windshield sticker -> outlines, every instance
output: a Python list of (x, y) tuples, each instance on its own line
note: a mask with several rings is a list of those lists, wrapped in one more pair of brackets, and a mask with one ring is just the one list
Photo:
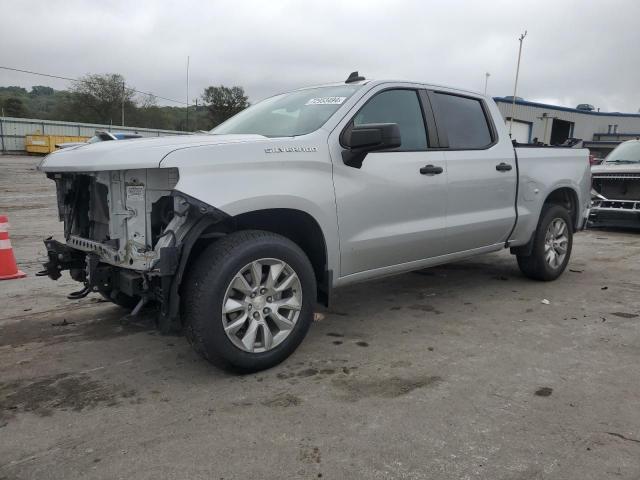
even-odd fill
[(312, 98), (307, 101), (305, 105), (340, 105), (345, 101), (347, 97), (337, 96), (331, 97), (322, 97)]

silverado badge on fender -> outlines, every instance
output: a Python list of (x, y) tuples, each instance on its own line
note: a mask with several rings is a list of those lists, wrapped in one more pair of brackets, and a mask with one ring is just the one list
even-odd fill
[(271, 147), (265, 149), (265, 153), (281, 153), (302, 152), (317, 152), (319, 147)]

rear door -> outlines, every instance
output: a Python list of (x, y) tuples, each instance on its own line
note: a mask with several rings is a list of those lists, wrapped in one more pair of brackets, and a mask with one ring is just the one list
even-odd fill
[[(429, 150), (435, 138), (435, 126), (425, 92), (414, 88), (390, 88), (378, 87), (365, 96), (363, 100), (332, 133), (329, 139), (334, 165), (334, 177), (341, 251), (341, 276), (394, 266), (443, 254), (446, 249), (446, 164), (443, 152)], [(396, 149), (368, 153), (360, 169), (345, 165), (341, 159), (340, 133), (351, 123), (355, 124), (384, 123), (397, 123), (400, 128), (402, 146)]]
[(429, 95), (435, 116), (440, 144), (444, 149), (448, 175), (447, 202), (447, 228), (448, 232), (447, 253), (454, 253), (497, 244), (506, 241), (514, 225), (517, 176), (514, 151), (510, 140), (499, 138), (488, 107), (482, 98), (441, 91), (430, 91)]

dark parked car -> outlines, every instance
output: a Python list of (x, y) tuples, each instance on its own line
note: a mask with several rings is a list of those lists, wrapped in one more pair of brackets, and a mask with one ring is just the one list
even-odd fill
[(592, 167), (593, 197), (590, 215), (590, 226), (611, 226), (640, 228), (640, 139), (625, 141), (617, 146), (605, 159), (603, 163)]

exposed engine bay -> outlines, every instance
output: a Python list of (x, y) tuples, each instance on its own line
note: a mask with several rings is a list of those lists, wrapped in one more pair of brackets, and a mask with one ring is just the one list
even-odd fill
[(162, 169), (145, 169), (74, 173), (48, 173), (48, 177), (56, 182), (59, 219), (64, 222), (65, 244), (48, 237), (45, 241), (49, 258), (39, 275), (46, 275), (53, 279), (60, 278), (62, 270), (68, 270), (73, 279), (84, 284), (84, 288), (69, 295), (71, 299), (82, 298), (92, 292), (97, 292), (114, 302), (134, 309), (134, 314), (148, 302), (155, 301), (161, 305), (161, 314), (167, 317), (164, 330), (170, 330), (169, 322), (176, 320), (178, 309), (177, 289), (176, 274), (181, 275), (180, 258), (185, 247), (190, 249), (198, 235), (208, 227), (224, 218), (225, 214), (214, 208), (174, 190), (178, 180), (178, 170), (174, 168)]
[(137, 270), (150, 270), (158, 256), (153, 247), (174, 216), (174, 199), (170, 195), (178, 180), (177, 169), (149, 169), (78, 174), (50, 174), (56, 182), (60, 221), (64, 221), (65, 237), (67, 244), (79, 250), (96, 254), (102, 262)]

